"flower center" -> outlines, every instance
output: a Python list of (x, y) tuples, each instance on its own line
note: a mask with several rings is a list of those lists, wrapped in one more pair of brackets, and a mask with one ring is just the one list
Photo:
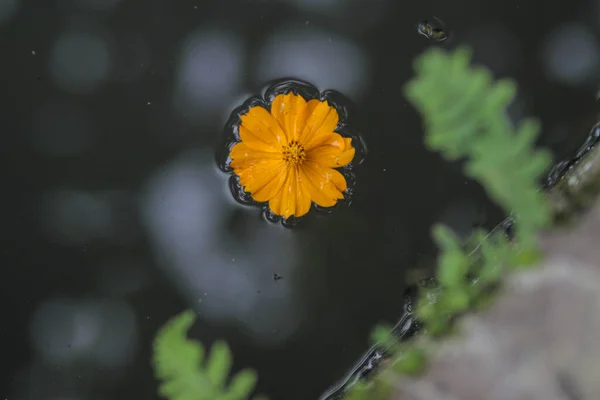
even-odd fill
[(283, 154), (283, 160), (294, 165), (298, 165), (302, 163), (306, 157), (304, 147), (295, 141), (291, 141), (290, 143), (283, 147), (282, 156)]

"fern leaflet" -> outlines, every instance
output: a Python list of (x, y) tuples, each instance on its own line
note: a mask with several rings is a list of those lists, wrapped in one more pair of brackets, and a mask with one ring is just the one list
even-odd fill
[(185, 335), (196, 319), (193, 310), (187, 310), (173, 318), (161, 328), (154, 341), (154, 349), (153, 364), (156, 377), (162, 381), (159, 388), (159, 394), (170, 400), (247, 400), (254, 389), (257, 381), (256, 373), (252, 370), (248, 369), (239, 372), (228, 382), (233, 360), (230, 350), (226, 343), (222, 341), (216, 341), (212, 346), (209, 354), (205, 361), (205, 348), (200, 342), (188, 339)]

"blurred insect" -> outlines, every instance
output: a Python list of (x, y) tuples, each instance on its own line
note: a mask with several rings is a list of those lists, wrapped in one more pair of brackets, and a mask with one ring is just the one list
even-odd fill
[(437, 17), (433, 17), (432, 21), (425, 20), (421, 21), (417, 26), (418, 33), (426, 37), (427, 39), (432, 40), (439, 42), (445, 41), (449, 35), (444, 23), (439, 19)]
[(280, 275), (276, 273), (274, 273), (273, 276), (273, 280), (276, 281), (283, 279), (284, 278)]

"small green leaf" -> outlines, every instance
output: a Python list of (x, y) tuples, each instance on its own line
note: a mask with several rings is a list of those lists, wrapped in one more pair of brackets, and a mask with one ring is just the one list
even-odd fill
[(250, 393), (253, 391), (256, 385), (258, 378), (256, 372), (253, 370), (247, 369), (239, 372), (233, 377), (231, 381), (227, 390), (227, 395), (223, 397), (223, 400), (246, 400), (249, 392)]
[(154, 341), (153, 364), (156, 378), (161, 381), (158, 391), (161, 396), (171, 400), (247, 400), (256, 383), (256, 376), (254, 372), (249, 370), (243, 371), (234, 376), (229, 387), (226, 385), (232, 365), (232, 358), (231, 353), (226, 343), (222, 341), (216, 341), (211, 348), (207, 362), (203, 364), (205, 351), (201, 343), (187, 338), (187, 332), (196, 319), (194, 311), (188, 310), (171, 319), (158, 333)]
[(450, 290), (446, 292), (442, 300), (440, 300), (444, 302), (444, 307), (448, 312), (449, 314), (453, 314), (465, 311), (469, 305), (469, 297), (468, 293), (465, 288), (455, 288), (457, 289)]
[(425, 352), (421, 349), (415, 347), (407, 350), (405, 354), (401, 355), (394, 365), (394, 369), (395, 371), (409, 375), (415, 375), (421, 372), (425, 368), (426, 364), (426, 356)]
[(233, 362), (231, 353), (227, 344), (222, 341), (216, 341), (212, 346), (206, 367), (206, 374), (213, 385), (217, 388), (223, 388), (225, 384)]
[(542, 256), (538, 249), (529, 247), (522, 250), (516, 254), (515, 261), (515, 266), (527, 266), (535, 264), (541, 260)]
[(375, 344), (383, 344), (385, 347), (393, 342), (392, 329), (389, 325), (385, 324), (378, 324), (372, 329), (371, 334), (371, 341)]
[(460, 243), (452, 231), (441, 225), (436, 225), (433, 229), (433, 236), (435, 241), (441, 249), (441, 253), (439, 257), (438, 265), (437, 278), (441, 285), (447, 287), (452, 287), (463, 286), (469, 263), (467, 256), (463, 251)]

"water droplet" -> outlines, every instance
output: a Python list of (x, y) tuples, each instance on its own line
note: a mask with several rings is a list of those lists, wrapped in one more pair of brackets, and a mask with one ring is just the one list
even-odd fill
[(437, 17), (434, 17), (430, 20), (423, 20), (418, 23), (417, 28), (418, 33), (430, 40), (437, 42), (441, 42), (446, 40), (449, 35), (444, 23)]

